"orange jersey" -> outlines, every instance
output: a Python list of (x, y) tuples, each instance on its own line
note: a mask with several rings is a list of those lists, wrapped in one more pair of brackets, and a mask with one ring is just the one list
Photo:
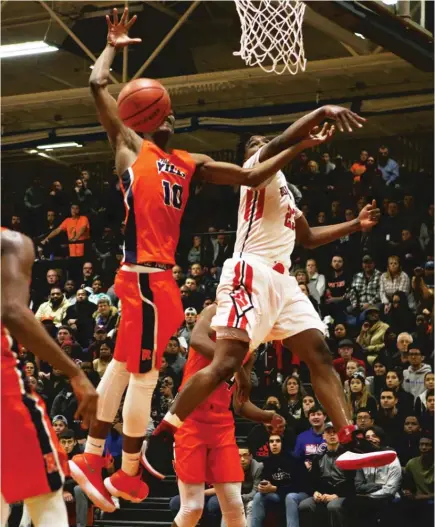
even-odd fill
[(179, 150), (173, 150), (168, 154), (150, 141), (144, 140), (139, 154), (133, 165), (121, 175), (121, 183), (126, 211), (126, 221), (123, 263), (142, 264), (148, 262), (154, 262), (171, 265), (175, 265), (175, 251), (179, 240), (181, 219), (188, 199), (190, 182), (196, 167), (194, 160), (187, 152)]
[(22, 373), (18, 366), (16, 355), (11, 349), (12, 343), (12, 338), (2, 322), (1, 327), (1, 390), (2, 396), (7, 395), (21, 395), (24, 391), (24, 387)]

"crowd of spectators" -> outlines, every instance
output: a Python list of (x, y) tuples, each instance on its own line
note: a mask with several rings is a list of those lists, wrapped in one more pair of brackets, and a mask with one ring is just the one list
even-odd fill
[[(343, 474), (334, 463), (341, 450), (336, 433), (311, 389), (308, 368), (279, 343), (270, 343), (259, 348), (255, 369), (258, 385), (253, 395), (270, 409), (276, 409), (288, 420), (283, 436), (271, 435), (268, 426), (257, 424), (239, 449), (245, 476), (242, 492), (250, 527), (266, 525), (269, 512), (285, 515), (287, 526), (316, 525), (321, 517), (333, 527), (374, 524), (394, 516), (399, 523), (410, 517), (428, 526), (433, 499), (434, 344), (433, 340), (434, 240), (434, 206), (427, 176), (411, 174), (390, 156), (388, 148), (382, 145), (374, 156), (364, 149), (356, 162), (347, 165), (342, 157), (302, 153), (292, 166), (289, 179), (300, 207), (313, 227), (353, 220), (367, 203), (375, 199), (382, 212), (379, 224), (370, 233), (358, 232), (311, 251), (297, 246), (293, 254), (291, 272), (323, 320), (334, 366), (340, 378), (352, 418), (373, 445), (393, 447), (398, 453), (398, 460), (383, 468)], [(94, 185), (89, 171), (83, 170), (68, 193), (57, 180), (46, 190), (37, 177), (27, 190), (9, 221), (9, 228), (27, 233), (33, 238), (37, 254), (31, 287), (31, 310), (62, 348), (97, 385), (113, 355), (122, 308), (113, 285), (122, 256), (123, 204), (119, 188), (106, 182)], [(180, 386), (192, 330), (202, 309), (214, 301), (223, 263), (233, 252), (234, 212), (209, 225), (202, 216), (199, 229), (183, 230), (173, 274), (179, 287), (186, 318), (181, 328), (168, 342), (152, 404), (149, 432), (161, 421)], [(73, 417), (78, 404), (65, 375), (33, 357), (31, 350), (17, 348), (29, 383), (44, 398), (58, 434), (70, 454), (80, 449), (86, 434)], [(71, 481), (65, 488), (65, 502), (76, 502), (77, 526), (86, 526), (87, 502)], [(116, 467), (121, 456), (122, 405), (110, 434), (107, 449)], [(212, 488), (206, 490), (208, 514), (219, 522), (219, 507)], [(200, 187), (193, 195), (188, 215), (191, 221), (197, 206), (208, 190)], [(171, 510), (177, 511), (177, 499), (171, 501)]]

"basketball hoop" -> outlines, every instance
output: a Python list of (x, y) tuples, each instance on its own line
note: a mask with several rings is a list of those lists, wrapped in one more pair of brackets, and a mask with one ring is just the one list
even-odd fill
[(242, 58), (249, 67), (257, 65), (267, 72), (273, 72), (280, 75), (287, 71), (294, 76), (300, 70), (305, 72), (306, 62), (304, 52), (302, 26), (306, 4), (298, 0), (262, 0), (258, 1), (246, 0), (235, 0), (236, 7), (240, 18), (242, 33), (240, 43), (240, 51), (234, 53)]

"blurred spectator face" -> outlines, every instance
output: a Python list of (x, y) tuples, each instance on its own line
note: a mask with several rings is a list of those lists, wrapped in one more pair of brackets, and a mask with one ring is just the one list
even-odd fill
[(350, 388), (351, 392), (355, 394), (359, 394), (362, 393), (363, 389), (363, 384), (361, 380), (359, 379), (351, 379), (350, 382)]
[(67, 455), (71, 453), (73, 450), (77, 442), (76, 442), (75, 438), (60, 438), (59, 441), (62, 446), (64, 449)]
[(367, 167), (371, 167), (375, 165), (376, 162), (374, 157), (370, 156), (369, 156), (366, 163)]
[(179, 280), (183, 278), (183, 272), (181, 267), (176, 265), (172, 268), (172, 273), (174, 280), (178, 281)]
[(315, 405), (315, 401), (313, 397), (308, 395), (303, 398), (302, 405), (305, 415), (308, 415), (308, 411)]
[(56, 216), (54, 211), (48, 211), (47, 214), (47, 221), (49, 225), (53, 224)]
[(104, 317), (110, 316), (109, 315), (111, 311), (111, 307), (108, 301), (106, 300), (100, 300), (98, 303), (97, 308), (98, 312)]
[(333, 214), (337, 214), (339, 212), (340, 206), (340, 202), (338, 200), (334, 200), (331, 204), (331, 210)]
[(435, 377), (434, 373), (428, 373), (425, 375), (424, 382), (425, 388), (428, 390), (434, 389), (435, 385)]
[(375, 268), (375, 265), (373, 261), (364, 261), (362, 264), (363, 271), (368, 274), (374, 273), (373, 272)]
[(182, 297), (184, 297), (189, 296), (190, 292), (190, 289), (185, 285), (180, 288), (180, 293)]
[(28, 385), (31, 389), (36, 391), (37, 385), (37, 379), (32, 375), (28, 375), (27, 378)]
[(302, 152), (299, 156), (299, 160), (302, 164), (306, 164), (308, 160), (308, 155), (304, 152)]
[(295, 277), (299, 285), (308, 283), (307, 282), (307, 277), (305, 272), (301, 270), (300, 270), (295, 273)]
[(408, 194), (409, 195), (405, 195), (403, 200), (403, 204), (406, 209), (412, 208), (414, 204), (414, 200), (413, 196)]
[(428, 396), (427, 399), (426, 404), (428, 412), (433, 413), (435, 410), (435, 398), (432, 394), (431, 396)]
[(59, 306), (63, 299), (63, 294), (60, 288), (52, 288), (50, 294), (50, 301), (51, 303), (54, 307)]
[(80, 189), (83, 187), (83, 182), (79, 177), (75, 182), (75, 186)]
[(46, 277), (47, 281), (48, 284), (53, 285), (57, 283), (59, 279), (59, 278), (58, 274), (56, 270), (48, 270), (47, 273)]
[(58, 330), (57, 337), (58, 342), (62, 344), (66, 339), (71, 340), (72, 335), (71, 334), (66, 328), (61, 328)]
[(373, 366), (374, 374), (376, 376), (381, 376), (386, 375), (387, 370), (385, 365), (381, 363), (377, 362), (375, 362)]
[(63, 188), (61, 182), (59, 181), (54, 181), (52, 185), (52, 189), (57, 192), (63, 191), (62, 190)]
[(389, 270), (391, 274), (397, 274), (399, 271), (400, 267), (400, 263), (398, 258), (396, 257), (389, 257), (388, 260), (388, 270)]
[(412, 344), (413, 340), (410, 334), (402, 333), (397, 337), (397, 349), (402, 353), (407, 353), (408, 351), (409, 346)]
[(359, 364), (353, 361), (349, 361), (346, 366), (346, 376), (349, 378), (356, 372), (359, 366)]
[(319, 212), (317, 216), (317, 220), (319, 224), (325, 224), (326, 222), (326, 213), (322, 211), (320, 212)]
[(161, 360), (161, 365), (159, 370), (160, 372), (164, 372), (168, 367), (168, 363), (165, 357), (163, 356)]
[(94, 294), (97, 294), (101, 292), (102, 290), (102, 284), (101, 280), (94, 280), (92, 284), (92, 289)]
[(395, 396), (394, 392), (390, 390), (385, 390), (381, 392), (380, 399), (380, 404), (383, 409), (388, 410), (394, 409), (397, 403), (397, 399)]
[(301, 210), (303, 213), (305, 217), (309, 217), (310, 213), (310, 209), (308, 203), (307, 205), (306, 203), (302, 205)]
[(107, 344), (103, 343), (100, 347), (100, 358), (104, 361), (106, 361), (112, 358), (112, 351), (110, 347)]
[(92, 276), (93, 272), (93, 267), (92, 263), (88, 262), (85, 262), (83, 266), (83, 275), (85, 278), (89, 278)]
[(389, 371), (386, 376), (386, 380), (385, 382), (387, 387), (395, 390), (399, 388), (400, 386), (400, 381), (399, 377), (396, 372), (393, 371)]
[(179, 342), (177, 338), (174, 337), (169, 340), (165, 350), (165, 352), (170, 354), (172, 355), (176, 355), (179, 351), (180, 345), (179, 347)]
[(330, 427), (326, 428), (323, 433), (323, 438), (327, 444), (329, 446), (333, 447), (339, 444), (338, 436), (334, 428)]
[(414, 434), (419, 432), (420, 430), (420, 426), (417, 417), (413, 416), (409, 416), (405, 418), (404, 427), (404, 432), (407, 434)]
[(376, 310), (370, 310), (366, 315), (366, 319), (371, 323), (373, 324), (379, 321), (379, 312)]
[(172, 378), (168, 376), (163, 379), (160, 389), (160, 393), (165, 397), (168, 397), (173, 398), (174, 382)]
[(358, 199), (357, 203), (357, 207), (358, 211), (360, 211), (364, 208), (367, 203), (367, 201), (365, 197), (362, 197)]
[(397, 216), (399, 210), (398, 207), (397, 203), (393, 202), (390, 202), (388, 205), (387, 212), (388, 216), (393, 217)]
[(281, 408), (280, 402), (278, 398), (274, 396), (269, 396), (266, 400), (265, 405), (272, 405), (279, 409)]
[(373, 426), (374, 422), (373, 418), (371, 416), (368, 412), (363, 411), (363, 412), (357, 412), (356, 423), (359, 429), (365, 430), (370, 427)]
[(366, 150), (362, 150), (360, 154), (360, 160), (363, 164), (364, 163), (367, 161), (368, 157), (368, 152)]
[(217, 229), (214, 227), (212, 226), (208, 228), (208, 233), (211, 234), (212, 234), (211, 239), (215, 239), (217, 237), (212, 235), (217, 232)]
[(421, 365), (423, 361), (424, 357), (419, 349), (414, 348), (410, 347), (408, 354), (408, 359), (410, 364), (414, 369), (418, 369)]
[(323, 413), (323, 412), (319, 410), (320, 411), (313, 412), (309, 414), (309, 419), (308, 417), (311, 426), (317, 428), (322, 426), (325, 422), (326, 417)]
[(276, 455), (280, 454), (282, 449), (282, 441), (280, 436), (278, 435), (271, 435), (269, 438), (269, 449), (271, 453), (271, 454)]
[(299, 385), (298, 381), (294, 378), (289, 378), (291, 379), (288, 379), (286, 387), (287, 388), (287, 392), (289, 396), (294, 396), (298, 394), (299, 389)]
[(419, 450), (422, 456), (428, 456), (432, 457), (433, 443), (431, 439), (426, 437), (422, 437), (420, 440), (419, 445)]
[(32, 376), (34, 376), (35, 372), (35, 366), (32, 361), (31, 363), (30, 361), (25, 363), (25, 373), (27, 377)]
[(378, 151), (379, 157), (381, 159), (387, 160), (389, 156), (389, 150), (387, 147), (383, 146), (381, 146)]
[(71, 215), (72, 217), (76, 217), (80, 215), (80, 209), (78, 205), (72, 205), (71, 208)]
[(402, 242), (403, 241), (407, 241), (411, 240), (412, 236), (410, 231), (407, 229), (403, 229), (401, 235)]
[(345, 360), (350, 360), (351, 356), (352, 358), (353, 348), (349, 346), (338, 347), (338, 352), (341, 358), (342, 358)]
[(392, 302), (392, 307), (395, 309), (399, 308), (401, 301), (401, 300), (400, 296), (397, 295), (393, 295)]
[(190, 325), (194, 325), (198, 316), (193, 313), (189, 312), (185, 314), (185, 320), (186, 324)]
[(218, 234), (217, 237), (217, 241), (219, 245), (224, 246), (226, 243), (226, 235), (224, 234)]
[(322, 160), (325, 164), (329, 162), (330, 161), (330, 157), (329, 153), (326, 153), (326, 152), (322, 154)]
[(350, 221), (354, 219), (355, 217), (355, 215), (352, 209), (346, 209), (345, 212), (345, 219), (346, 221)]
[(11, 226), (16, 228), (21, 225), (21, 220), (20, 216), (16, 215), (12, 215), (11, 220)]
[(95, 341), (102, 341), (106, 339), (107, 337), (107, 330), (102, 328), (98, 328), (94, 333), (94, 337)]
[(88, 182), (90, 179), (90, 175), (88, 171), (86, 170), (82, 170), (81, 173), (81, 179), (84, 181)]
[(299, 287), (302, 292), (308, 297), (309, 296), (309, 292), (307, 286), (305, 284), (301, 283), (300, 285), (299, 283)]
[(64, 288), (65, 294), (66, 292), (69, 296), (70, 295), (74, 292), (75, 288), (75, 282), (72, 280), (67, 280), (65, 283)]
[(76, 301), (79, 303), (83, 302), (87, 300), (87, 294), (85, 290), (83, 289), (79, 289), (76, 294)]
[(306, 265), (306, 270), (309, 276), (313, 276), (317, 271), (317, 268), (316, 261), (312, 259), (308, 259)]
[(201, 246), (201, 237), (199, 236), (194, 236), (193, 239), (193, 247), (198, 248)]
[(315, 161), (311, 160), (310, 162), (309, 160), (307, 167), (308, 165), (308, 171), (313, 174), (318, 173), (319, 169), (318, 170), (318, 165)]
[(204, 301), (203, 308), (205, 308), (213, 304), (213, 300), (209, 298), (208, 298)]
[(427, 326), (427, 322), (424, 315), (422, 314), (418, 315), (417, 315), (416, 319), (416, 323), (417, 327), (420, 327)]
[(197, 285), (196, 281), (192, 278), (187, 278), (185, 282), (185, 284), (190, 291), (193, 292), (197, 290)]
[(374, 445), (374, 446), (379, 447), (381, 443), (381, 439), (378, 437), (374, 431), (375, 430), (368, 430), (365, 434), (365, 439)]
[(345, 338), (346, 334), (346, 329), (344, 325), (342, 324), (338, 324), (335, 326), (334, 333), (335, 337), (337, 340), (341, 340)]
[(247, 448), (239, 448), (239, 454), (240, 458), (241, 466), (244, 471), (247, 471), (251, 464), (252, 460), (252, 455)]
[(337, 271), (337, 272), (342, 270), (343, 266), (343, 258), (340, 256), (334, 256), (332, 259), (331, 265), (334, 270)]
[(89, 375), (93, 370), (94, 372), (93, 368), (92, 363), (88, 362), (82, 362), (80, 366), (81, 370), (83, 370), (84, 371), (86, 375)]
[(52, 426), (55, 431), (56, 435), (59, 436), (65, 429), (66, 431), (66, 426), (63, 420), (58, 420), (54, 421)]
[(191, 276), (195, 278), (198, 277), (200, 277), (202, 274), (202, 267), (200, 264), (196, 263), (191, 266)]

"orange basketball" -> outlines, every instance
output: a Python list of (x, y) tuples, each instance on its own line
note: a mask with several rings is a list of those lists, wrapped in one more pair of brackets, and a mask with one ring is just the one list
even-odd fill
[(120, 93), (117, 101), (119, 114), (122, 120), (127, 127), (139, 132), (149, 133), (155, 131), (162, 124), (165, 117), (170, 113), (171, 107), (171, 103), (169, 95), (167, 91), (161, 83), (152, 79), (142, 78), (134, 80), (126, 85)]

